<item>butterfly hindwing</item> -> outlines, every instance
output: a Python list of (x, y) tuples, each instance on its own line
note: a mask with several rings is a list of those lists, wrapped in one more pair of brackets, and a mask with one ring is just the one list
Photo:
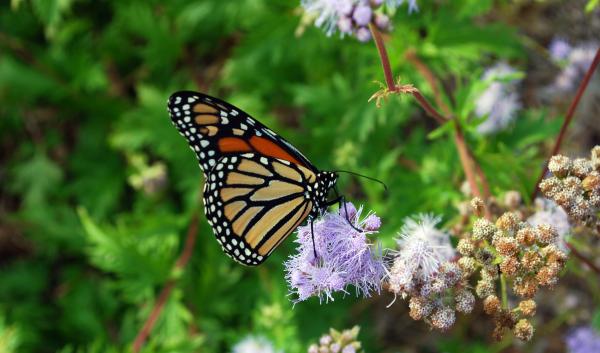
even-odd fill
[(179, 131), (181, 135), (185, 137), (198, 159), (201, 168), (206, 175), (215, 165), (219, 158), (229, 155), (239, 155), (245, 153), (255, 153), (269, 157), (283, 159), (300, 166), (316, 171), (306, 157), (287, 141), (237, 107), (218, 99), (198, 92), (188, 91), (180, 91), (172, 95), (168, 101), (168, 108), (172, 121)]
[(272, 158), (252, 153), (247, 153), (242, 155), (221, 157), (207, 174), (207, 178), (204, 190), (204, 199), (206, 215), (216, 237), (226, 253), (240, 263), (247, 265), (257, 265), (263, 262), (277, 246), (307, 218), (313, 207), (307, 186), (314, 183), (317, 176), (313, 171), (283, 159)]

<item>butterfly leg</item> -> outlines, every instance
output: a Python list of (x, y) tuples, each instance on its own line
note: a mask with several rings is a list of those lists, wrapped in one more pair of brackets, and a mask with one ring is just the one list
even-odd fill
[(314, 234), (314, 228), (313, 223), (314, 223), (312, 218), (310, 219), (311, 235), (313, 246), (313, 248), (315, 260), (319, 259), (318, 258), (318, 255), (316, 249)]
[(344, 208), (345, 217), (349, 225), (355, 230), (360, 233), (362, 233), (362, 230), (357, 228), (351, 221), (349, 218), (349, 214), (345, 200), (345, 199), (344, 195), (340, 196), (336, 188), (334, 188), (334, 193), (335, 191), (336, 198), (332, 200), (327, 202), (327, 206), (330, 206), (337, 203), (339, 204), (339, 209)]

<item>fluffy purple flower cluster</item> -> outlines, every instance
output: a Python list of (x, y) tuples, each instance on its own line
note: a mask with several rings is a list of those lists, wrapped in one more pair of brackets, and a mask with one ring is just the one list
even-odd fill
[(371, 34), (368, 26), (371, 22), (381, 30), (388, 31), (392, 28), (389, 17), (384, 13), (384, 9), (388, 11), (395, 9), (404, 3), (408, 1), (410, 12), (418, 10), (416, 0), (302, 0), (301, 3), (307, 13), (312, 14), (315, 18), (315, 25), (324, 29), (328, 36), (331, 35), (338, 30), (342, 36), (349, 35), (356, 37), (360, 42), (368, 42), (371, 38)]
[[(318, 296), (320, 300), (333, 300), (332, 294), (337, 291), (347, 293), (346, 286), (353, 285), (356, 289), (357, 295), (369, 296), (373, 290), (379, 292), (385, 272), (382, 256), (381, 249), (370, 243), (367, 235), (374, 233), (378, 230), (381, 224), (379, 217), (373, 214), (369, 214), (361, 220), (362, 207), (357, 210), (350, 202), (337, 213), (328, 213), (313, 223), (314, 243), (310, 224), (299, 227), (297, 240), (298, 246), (298, 253), (290, 257), (285, 263), (287, 279), (291, 288), (291, 292), (296, 295), (295, 302), (303, 301), (313, 296)], [(349, 212), (346, 216), (344, 208)]]
[(558, 93), (567, 92), (573, 92), (578, 86), (592, 62), (596, 52), (600, 44), (596, 42), (583, 43), (576, 46), (571, 45), (563, 39), (554, 39), (549, 47), (550, 54), (556, 63), (564, 68), (556, 78), (551, 88)]
[(565, 340), (566, 345), (569, 353), (593, 353), (600, 352), (600, 335), (591, 327), (584, 326), (573, 330), (568, 335)]

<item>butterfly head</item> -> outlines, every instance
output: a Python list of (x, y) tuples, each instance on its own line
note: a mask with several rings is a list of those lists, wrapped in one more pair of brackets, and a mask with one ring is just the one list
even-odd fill
[(327, 208), (327, 197), (329, 192), (335, 185), (337, 181), (338, 177), (337, 173), (333, 172), (319, 172), (317, 175), (317, 180), (310, 189), (311, 191), (311, 198), (314, 204), (312, 216), (316, 218)]

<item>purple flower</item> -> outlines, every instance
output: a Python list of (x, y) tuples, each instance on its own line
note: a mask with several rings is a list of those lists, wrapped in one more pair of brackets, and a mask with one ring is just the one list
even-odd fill
[(383, 14), (376, 14), (375, 19), (374, 21), (377, 27), (381, 30), (389, 30), (390, 28), (390, 21), (389, 17)]
[(388, 30), (391, 28), (390, 21), (386, 14), (393, 14), (396, 8), (408, 2), (409, 12), (418, 11), (417, 0), (385, 0), (385, 7), (380, 7), (384, 2), (384, 0), (301, 0), (301, 4), (307, 13), (305, 18), (315, 22), (316, 26), (322, 28), (329, 37), (339, 29), (342, 35), (352, 33), (360, 41), (365, 42), (371, 40), (371, 35), (367, 27), (372, 21), (382, 30)]
[(357, 5), (354, 11), (352, 16), (354, 20), (358, 26), (366, 26), (370, 23), (372, 16), (372, 11), (369, 5), (367, 4), (361, 4)]
[(332, 35), (335, 32), (336, 26), (340, 17), (350, 14), (355, 4), (355, 0), (302, 0), (301, 4), (308, 13), (314, 14), (315, 18), (315, 26), (323, 28), (328, 36)]
[(379, 218), (373, 214), (369, 214), (361, 220), (362, 208), (357, 210), (351, 203), (347, 203), (348, 219), (360, 232), (353, 228), (349, 223), (345, 215), (344, 207), (337, 213), (327, 213), (313, 224), (314, 234), (314, 245), (312, 238), (310, 224), (298, 228), (298, 242), (297, 254), (293, 255), (285, 262), (286, 274), (291, 293), (296, 295), (295, 302), (303, 301), (312, 296), (318, 296), (320, 300), (333, 300), (333, 293), (339, 291), (347, 293), (346, 289), (348, 285), (354, 285), (357, 295), (369, 296), (372, 291), (379, 291), (385, 272), (380, 248), (369, 243), (367, 235), (375, 233), (380, 225)]
[(482, 81), (492, 81), (485, 91), (476, 100), (475, 112), (477, 116), (487, 118), (476, 128), (479, 133), (485, 135), (498, 132), (505, 129), (514, 120), (516, 113), (521, 107), (517, 90), (517, 85), (520, 80), (503, 81), (508, 76), (515, 74), (517, 71), (505, 63), (499, 63), (494, 66), (487, 69), (482, 77)]
[(569, 353), (595, 353), (600, 352), (600, 336), (593, 328), (586, 326), (582, 326), (571, 331), (567, 336), (565, 340), (566, 345)]
[(554, 83), (550, 89), (558, 93), (565, 92), (572, 92), (580, 83), (591, 64), (597, 50), (598, 50), (599, 44), (590, 42), (573, 47), (565, 58), (566, 62), (564, 67), (560, 73), (556, 78)]
[(348, 17), (344, 16), (339, 19), (338, 24), (338, 28), (342, 34), (352, 33), (352, 25), (353, 27), (352, 20)]
[(356, 32), (356, 38), (361, 42), (366, 42), (370, 40), (371, 38), (371, 34), (369, 30), (365, 27), (360, 27)]
[(418, 7), (417, 0), (386, 0), (386, 6), (390, 7), (391, 8), (396, 8), (400, 6), (404, 3), (407, 2), (409, 6), (409, 13), (413, 12), (418, 11)]
[(554, 60), (558, 61), (566, 59), (572, 51), (572, 48), (570, 44), (564, 40), (560, 38), (556, 38), (549, 44), (549, 50), (551, 55)]

